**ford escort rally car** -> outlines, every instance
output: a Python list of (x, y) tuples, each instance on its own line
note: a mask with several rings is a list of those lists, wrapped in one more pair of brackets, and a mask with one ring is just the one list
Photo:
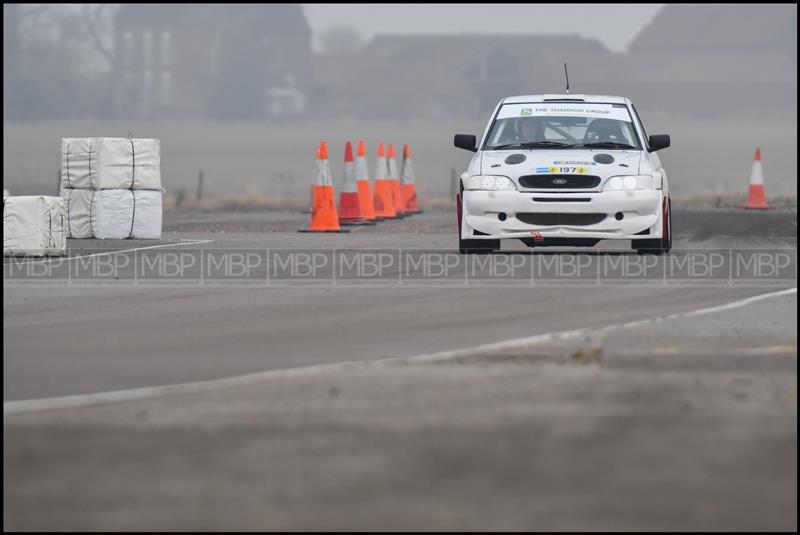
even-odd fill
[(656, 152), (671, 145), (669, 135), (648, 135), (631, 101), (623, 96), (568, 95), (536, 95), (509, 97), (498, 104), (479, 142), (474, 135), (455, 134), (454, 146), (476, 152), (462, 176), (456, 201), (460, 253), (488, 252), (499, 249), (501, 239), (518, 239), (530, 246), (594, 246), (602, 239), (629, 240), (636, 251), (660, 254), (670, 251), (672, 238), (668, 178)]

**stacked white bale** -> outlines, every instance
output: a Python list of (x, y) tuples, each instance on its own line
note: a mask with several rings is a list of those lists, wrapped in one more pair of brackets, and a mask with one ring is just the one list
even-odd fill
[(62, 187), (66, 188), (99, 190), (104, 189), (161, 190), (160, 157), (160, 139), (108, 138), (63, 138), (62, 143)]
[(116, 189), (99, 190), (61, 189), (61, 196), (65, 201), (65, 208), (67, 215), (67, 232), (69, 237), (76, 238), (125, 239), (129, 238), (140, 239), (157, 239), (161, 238), (163, 193), (158, 190), (138, 190)]
[(91, 223), (91, 204), (96, 190), (84, 189), (61, 188), (60, 196), (65, 200), (65, 207), (67, 215), (67, 233), (69, 238), (91, 238), (94, 236)]
[(59, 197), (45, 196), (9, 196), (3, 198), (3, 230), (4, 256), (63, 256), (66, 252), (66, 220), (65, 201)]
[(163, 191), (161, 186), (160, 163), (160, 141), (156, 139), (110, 138), (63, 138), (62, 143), (62, 165), (61, 196), (66, 199), (69, 237), (76, 238), (122, 239), (128, 238), (157, 239), (161, 237)]
[(150, 239), (157, 239), (161, 237), (162, 217), (162, 192), (154, 190), (138, 190), (108, 189), (95, 192), (90, 207), (92, 233), (99, 238), (122, 239), (127, 238)]

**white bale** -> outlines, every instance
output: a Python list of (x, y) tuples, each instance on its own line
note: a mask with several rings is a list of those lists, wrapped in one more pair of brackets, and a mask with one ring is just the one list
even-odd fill
[(148, 239), (160, 239), (162, 230), (163, 200), (163, 196), (162, 191), (143, 190), (133, 191), (135, 198), (135, 212), (133, 226), (133, 238)]
[(92, 189), (149, 189), (158, 190), (162, 189), (160, 170), (160, 139), (104, 138), (63, 138), (61, 150), (61, 188)]
[(67, 222), (66, 227), (68, 238), (78, 239), (89, 238), (93, 238), (91, 223), (91, 202), (94, 195), (94, 190), (76, 189), (62, 189), (60, 195), (65, 201), (65, 206)]
[(93, 237), (101, 239), (123, 239), (128, 238), (151, 239), (157, 239), (161, 238), (162, 218), (162, 204), (163, 200), (161, 191), (143, 190), (104, 189), (93, 193), (90, 205), (90, 221)]
[(65, 203), (60, 197), (44, 196), (10, 196), (3, 199), (3, 217), (4, 223), (3, 230), (4, 256), (63, 256), (66, 252), (66, 222)]

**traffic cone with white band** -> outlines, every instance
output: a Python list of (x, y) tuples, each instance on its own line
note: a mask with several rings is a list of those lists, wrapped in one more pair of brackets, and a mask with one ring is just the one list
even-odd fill
[(764, 191), (763, 176), (760, 147), (757, 147), (751, 172), (750, 182), (747, 202), (738, 207), (748, 209), (770, 209), (775, 207), (769, 205), (766, 200)]
[(348, 141), (345, 148), (344, 169), (344, 176), (342, 190), (340, 193), (338, 213), (340, 225), (358, 225), (366, 222), (362, 214), (360, 202), (356, 184), (352, 144)]
[(390, 181), (392, 200), (398, 217), (404, 217), (405, 215), (403, 205), (398, 170), (395, 153), (395, 149), (393, 144), (389, 144), (387, 157), (388, 167), (388, 176)]
[(421, 212), (418, 205), (416, 186), (411, 157), (410, 147), (407, 143), (404, 147), (400, 181), (401, 183), (402, 204), (404, 211), (409, 214)]
[(365, 144), (363, 140), (359, 140), (357, 154), (355, 164), (355, 178), (363, 217), (368, 221), (372, 222), (376, 221), (376, 217), (370, 185), (366, 155)]
[(384, 143), (380, 141), (378, 149), (378, 158), (376, 162), (375, 179), (375, 189), (374, 204), (376, 217), (383, 218), (397, 218), (397, 213), (392, 198), (392, 188), (387, 165)]
[(340, 228), (335, 202), (335, 196), (331, 178), (327, 149), (327, 145), (323, 140), (319, 146), (317, 153), (317, 163), (312, 190), (312, 203), (311, 220), (308, 229), (302, 229), (298, 232), (350, 232)]

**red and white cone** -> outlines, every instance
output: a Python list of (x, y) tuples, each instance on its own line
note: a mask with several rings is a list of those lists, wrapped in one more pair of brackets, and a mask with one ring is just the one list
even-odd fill
[(312, 184), (312, 206), (311, 218), (308, 229), (299, 229), (299, 232), (350, 232), (340, 228), (335, 201), (335, 195), (330, 172), (328, 157), (327, 145), (323, 140), (316, 151), (316, 162), (317, 166)]
[(401, 183), (402, 205), (407, 214), (420, 213), (417, 198), (417, 193), (411, 155), (410, 147), (407, 143), (404, 147), (400, 181)]
[(396, 211), (397, 217), (401, 218), (405, 216), (405, 211), (402, 202), (402, 195), (400, 185), (400, 180), (395, 153), (394, 145), (389, 143), (387, 152), (388, 174), (390, 182), (392, 200)]
[(374, 206), (376, 217), (384, 219), (393, 219), (398, 217), (393, 201), (391, 181), (389, 178), (389, 172), (384, 144), (380, 142), (378, 148), (378, 159), (377, 157), (374, 178)]
[(363, 216), (356, 183), (355, 172), (355, 167), (353, 155), (352, 145), (349, 140), (346, 144), (344, 162), (344, 177), (342, 189), (340, 193), (338, 215), (340, 225), (357, 225), (367, 222)]
[(739, 208), (750, 209), (770, 209), (775, 207), (768, 205), (765, 195), (763, 180), (763, 174), (760, 147), (757, 147), (751, 172), (750, 182), (747, 203), (738, 206)]
[(366, 154), (365, 144), (363, 140), (359, 140), (355, 164), (355, 176), (361, 207), (362, 214), (368, 222), (373, 223), (377, 221), (370, 184)]

